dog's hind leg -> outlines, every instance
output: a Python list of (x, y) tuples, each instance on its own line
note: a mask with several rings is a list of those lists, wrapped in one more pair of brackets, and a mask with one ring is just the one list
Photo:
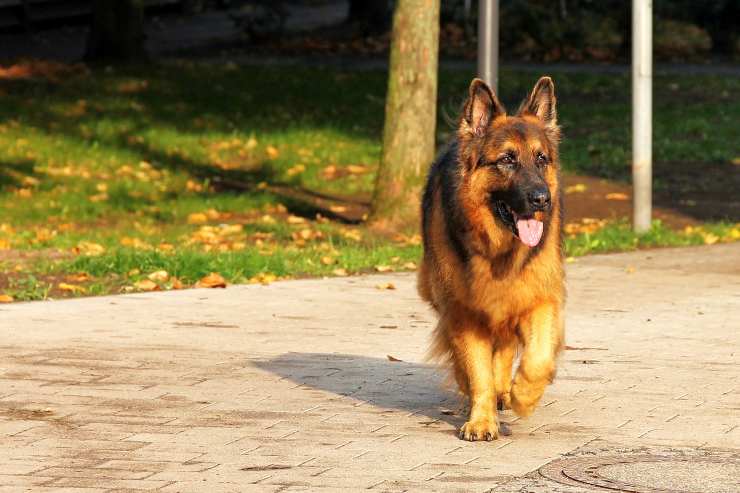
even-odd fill
[(501, 340), (497, 341), (493, 354), (493, 374), (498, 406), (500, 410), (511, 408), (511, 398), (510, 394), (512, 385), (512, 368), (518, 343), (517, 339), (514, 335), (509, 341)]
[(450, 338), (456, 372), (463, 372), (466, 378), (470, 400), (470, 414), (468, 422), (463, 425), (460, 430), (460, 438), (471, 441), (497, 439), (499, 434), (495, 403), (495, 390), (493, 378), (492, 349), (492, 343), (490, 334), (472, 324), (462, 326), (458, 325)]
[(542, 396), (546, 387), (554, 378), (557, 354), (561, 348), (562, 342), (563, 327), (559, 307), (554, 304), (542, 304), (537, 307), (526, 317), (521, 320), (520, 325), (521, 338), (524, 345), (524, 349), (521, 361), (511, 389), (511, 402), (512, 408), (519, 416), (527, 416), (531, 414)]

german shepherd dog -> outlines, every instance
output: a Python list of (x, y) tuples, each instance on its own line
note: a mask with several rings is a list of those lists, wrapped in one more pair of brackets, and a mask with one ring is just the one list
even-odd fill
[[(556, 119), (556, 101), (553, 81), (543, 76), (514, 116), (509, 116), (491, 89), (479, 78), (472, 81), (455, 140), (431, 167), (422, 201), (422, 222), (424, 253), (418, 280), (419, 293), (438, 312), (439, 320), (434, 333), (431, 356), (449, 362), (461, 393), (470, 398), (469, 420), (459, 430), (460, 438), (471, 441), (498, 439), (497, 403), (523, 416), (530, 415), (554, 376), (557, 356), (562, 346), (564, 334), (562, 315), (565, 294), (562, 255), (562, 204), (560, 184), (558, 147), (560, 134)], [(519, 350), (522, 356), (516, 374), (512, 380), (513, 361)]]

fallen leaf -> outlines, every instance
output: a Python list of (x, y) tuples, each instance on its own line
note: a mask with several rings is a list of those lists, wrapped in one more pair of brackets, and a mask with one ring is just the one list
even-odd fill
[(187, 220), (188, 224), (201, 224), (207, 222), (208, 218), (205, 213), (192, 213), (188, 215)]
[(168, 281), (170, 276), (168, 272), (164, 270), (159, 270), (154, 272), (153, 272), (148, 275), (148, 279), (154, 282), (158, 282), (159, 283)]
[(335, 263), (336, 263), (336, 259), (332, 258), (334, 257), (326, 256), (325, 256), (320, 259), (320, 260), (322, 264), (327, 265), (331, 265)]
[(417, 267), (416, 263), (411, 261), (403, 264), (403, 267), (406, 269), (411, 270), (415, 270)]
[(339, 213), (346, 212), (347, 208), (346, 206), (337, 205), (333, 205), (329, 207), (329, 210), (335, 213)]
[(366, 166), (360, 165), (348, 165), (346, 168), (349, 173), (354, 174), (361, 174), (365, 173), (369, 170)]
[(84, 287), (76, 285), (65, 283), (59, 283), (58, 288), (63, 291), (73, 293), (84, 293), (87, 291)]
[(376, 271), (381, 273), (388, 272), (392, 270), (392, 267), (391, 267), (387, 265), (376, 265), (375, 268)]
[(279, 152), (277, 148), (271, 145), (268, 145), (265, 150), (267, 154), (270, 159), (275, 159), (279, 156)]
[(390, 283), (383, 283), (381, 284), (377, 284), (375, 287), (380, 290), (394, 290), (396, 289), (394, 284)]
[(93, 277), (88, 274), (83, 272), (84, 273), (72, 274), (68, 275), (64, 278), (70, 282), (83, 282), (91, 280), (92, 278)]
[(705, 233), (703, 236), (703, 240), (704, 244), (711, 245), (716, 243), (719, 241), (719, 237), (711, 233)]
[(89, 256), (96, 256), (100, 255), (105, 252), (105, 248), (101, 245), (93, 242), (82, 241), (72, 250), (76, 253)]
[(10, 303), (14, 301), (14, 299), (12, 296), (5, 294), (0, 294), (0, 303)]
[(176, 277), (172, 277), (171, 280), (171, 288), (177, 290), (182, 289), (185, 287), (183, 283)]
[(306, 219), (302, 217), (293, 215), (291, 215), (287, 218), (287, 222), (290, 224), (302, 224), (306, 223)]
[(587, 189), (586, 185), (582, 183), (577, 183), (579, 184), (572, 185), (565, 188), (565, 194), (580, 193), (585, 192)]
[(615, 192), (613, 193), (606, 194), (605, 198), (608, 200), (622, 201), (626, 201), (630, 199), (628, 195), (624, 193)]
[(388, 360), (392, 362), (403, 362), (403, 360), (393, 357), (395, 356), (387, 355)]
[(258, 283), (264, 285), (268, 285), (276, 280), (277, 280), (277, 276), (269, 272), (264, 272), (259, 274), (249, 279), (250, 283), (254, 284)]
[(740, 166), (740, 157), (736, 157), (732, 159), (732, 164)]
[(203, 288), (225, 288), (227, 285), (225, 280), (220, 274), (212, 272), (200, 280), (196, 283), (196, 287)]
[(628, 266), (625, 268), (625, 272), (628, 274), (631, 274), (635, 272), (635, 270), (636, 270), (634, 266)]
[(137, 289), (141, 291), (153, 291), (161, 289), (158, 284), (148, 279), (144, 279), (135, 283), (134, 286)]
[(333, 275), (343, 277), (348, 275), (348, 272), (343, 268), (336, 268), (338, 269), (334, 269), (332, 272)]
[(297, 164), (287, 169), (286, 174), (290, 177), (291, 177), (304, 172), (306, 168), (305, 165), (301, 164)]

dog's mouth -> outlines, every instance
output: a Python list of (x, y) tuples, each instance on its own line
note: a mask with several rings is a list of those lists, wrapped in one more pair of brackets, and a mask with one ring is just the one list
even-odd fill
[(495, 202), (495, 209), (499, 217), (502, 221), (522, 243), (530, 247), (534, 247), (538, 245), (541, 240), (544, 229), (544, 223), (532, 217), (525, 217), (517, 214), (503, 201), (499, 200)]

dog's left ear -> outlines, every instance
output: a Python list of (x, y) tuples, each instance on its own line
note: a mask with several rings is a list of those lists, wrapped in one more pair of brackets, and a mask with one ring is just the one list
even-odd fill
[(554, 83), (550, 77), (545, 76), (540, 78), (529, 96), (522, 106), (519, 111), (520, 114), (530, 114), (540, 119), (546, 127), (553, 128), (557, 128), (556, 101)]

